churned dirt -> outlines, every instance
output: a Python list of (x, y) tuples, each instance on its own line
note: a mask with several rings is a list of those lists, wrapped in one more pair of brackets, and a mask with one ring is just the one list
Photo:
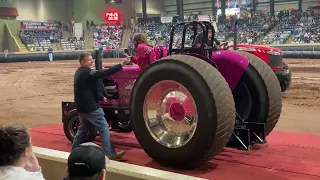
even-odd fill
[[(21, 123), (28, 127), (32, 127), (42, 125), (61, 123), (61, 101), (73, 101), (73, 76), (75, 71), (78, 66), (78, 61), (57, 61), (53, 62), (42, 62), (12, 63), (0, 64), (0, 124)], [(300, 132), (320, 134), (320, 60), (290, 59), (286, 59), (293, 72), (293, 78), (291, 88), (283, 94), (283, 109), (281, 117), (276, 129), (278, 130)], [(109, 65), (119, 62), (115, 59), (104, 60), (104, 65)]]

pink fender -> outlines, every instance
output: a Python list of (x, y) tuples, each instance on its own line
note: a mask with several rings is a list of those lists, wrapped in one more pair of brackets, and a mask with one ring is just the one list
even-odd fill
[(241, 78), (246, 68), (248, 67), (249, 63), (248, 59), (234, 52), (230, 51), (217, 51), (212, 53), (212, 60), (217, 66), (218, 71), (219, 71), (228, 83), (232, 91), (233, 91), (237, 84)]

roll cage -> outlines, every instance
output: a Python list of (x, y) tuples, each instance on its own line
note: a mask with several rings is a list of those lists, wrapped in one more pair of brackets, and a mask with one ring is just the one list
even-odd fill
[[(177, 24), (176, 25), (172, 27), (170, 34), (169, 51), (169, 55), (175, 54), (179, 54), (194, 53), (207, 57), (211, 60), (212, 53), (214, 50), (214, 48), (206, 45), (209, 40), (208, 38), (208, 34), (209, 30), (212, 30), (212, 37), (210, 40), (210, 44), (213, 44), (215, 33), (215, 32), (214, 28), (210, 22), (202, 21), (193, 21), (191, 22), (184, 22)], [(179, 27), (183, 26), (182, 35), (182, 40), (181, 47), (179, 48), (174, 48), (173, 46), (174, 40), (174, 36)], [(193, 32), (192, 44), (193, 44), (191, 48), (186, 48), (185, 41), (186, 41), (186, 37), (187, 29), (190, 28)], [(201, 32), (203, 34), (200, 42), (201, 46), (199, 47), (195, 47), (195, 41), (197, 37)], [(200, 26), (201, 31), (197, 31)]]

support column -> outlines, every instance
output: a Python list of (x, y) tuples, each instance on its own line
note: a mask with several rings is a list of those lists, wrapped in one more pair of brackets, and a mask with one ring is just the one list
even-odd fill
[(256, 0), (252, 0), (251, 7), (251, 15), (255, 14), (256, 8)]
[(298, 0), (298, 9), (301, 13), (302, 11), (302, 0)]
[(147, 13), (146, 0), (142, 0), (142, 18), (147, 18)]
[(223, 20), (227, 19), (226, 18), (226, 13), (225, 15), (226, 7), (226, 0), (221, 0), (221, 15)]
[(179, 18), (184, 19), (184, 15), (183, 4), (183, 0), (176, 0), (177, 14), (179, 17)]
[(275, 5), (274, 0), (270, 0), (270, 16), (274, 16), (274, 7)]
[(212, 0), (212, 16), (215, 21), (216, 19), (217, 13), (217, 9), (216, 4), (217, 0)]

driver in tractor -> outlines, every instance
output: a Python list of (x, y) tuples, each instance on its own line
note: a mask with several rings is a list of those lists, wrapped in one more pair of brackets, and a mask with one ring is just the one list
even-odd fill
[(156, 61), (157, 58), (153, 46), (152, 46), (148, 43), (147, 38), (144, 34), (136, 34), (133, 39), (133, 43), (136, 53), (136, 55), (134, 56), (129, 56), (129, 55), (125, 53), (126, 58), (139, 66), (141, 71), (142, 71), (149, 65)]
[[(214, 40), (214, 45), (211, 44), (212, 35), (212, 31), (210, 28), (208, 31), (208, 42), (205, 43), (206, 46), (215, 47), (220, 45), (220, 40), (219, 42), (216, 38), (212, 39)], [(196, 36), (195, 43), (194, 43), (196, 47), (200, 47), (203, 37), (203, 32), (200, 33)]]

